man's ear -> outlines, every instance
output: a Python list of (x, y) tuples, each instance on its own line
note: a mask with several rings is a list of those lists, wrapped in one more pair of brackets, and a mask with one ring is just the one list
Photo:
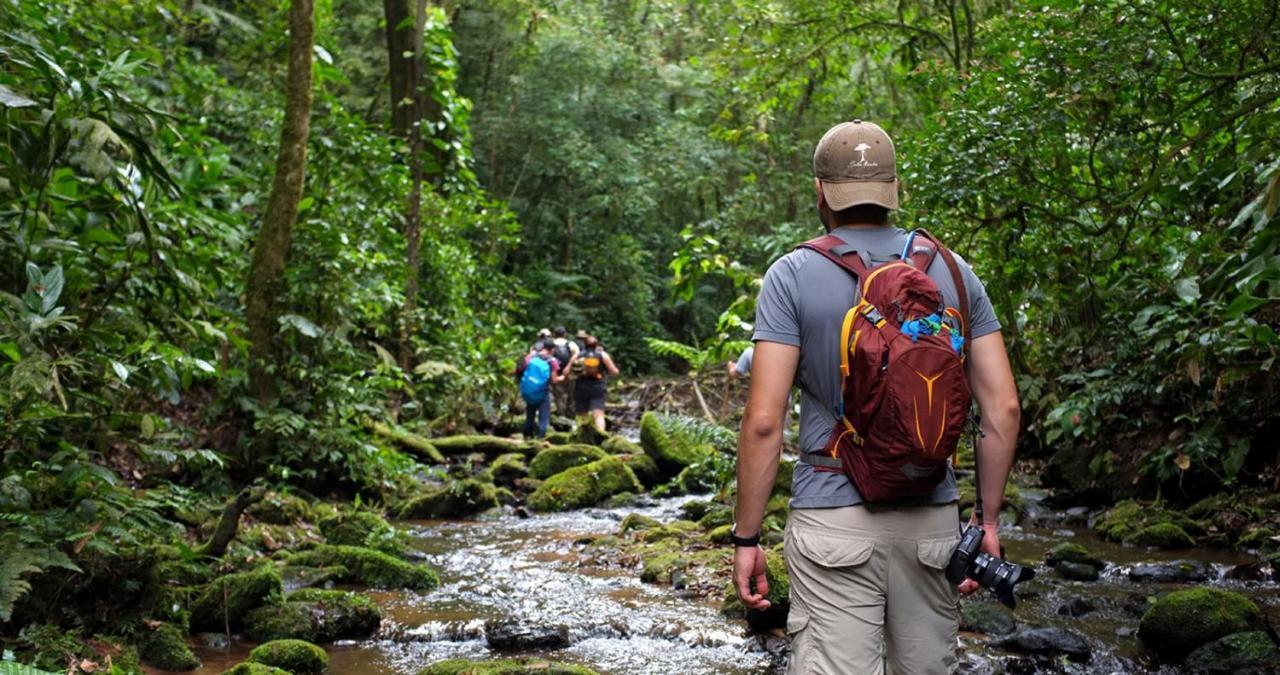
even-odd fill
[(815, 191), (819, 208), (825, 205), (825, 198), (822, 189), (821, 180), (815, 177), (814, 182)]

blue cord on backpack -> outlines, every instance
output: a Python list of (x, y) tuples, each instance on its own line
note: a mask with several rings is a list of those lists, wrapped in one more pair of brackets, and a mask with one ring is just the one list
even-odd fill
[(960, 335), (956, 333), (951, 333), (951, 344), (954, 350), (961, 355), (964, 342), (964, 338)]

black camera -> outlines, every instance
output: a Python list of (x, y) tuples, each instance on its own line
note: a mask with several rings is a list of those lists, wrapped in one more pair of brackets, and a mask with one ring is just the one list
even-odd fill
[(1000, 558), (996, 558), (979, 550), (985, 533), (981, 526), (971, 525), (966, 528), (956, 550), (952, 555), (945, 572), (947, 580), (954, 584), (959, 584), (966, 578), (972, 578), (982, 587), (992, 591), (1003, 604), (1012, 609), (1016, 604), (1014, 589), (1018, 583), (1032, 579), (1035, 575), (1034, 570)]

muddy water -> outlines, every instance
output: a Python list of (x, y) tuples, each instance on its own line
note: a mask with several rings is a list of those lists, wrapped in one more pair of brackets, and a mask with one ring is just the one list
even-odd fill
[[(677, 519), (683, 498), (656, 501), (644, 508), (600, 509), (522, 519), (509, 511), (474, 521), (410, 523), (414, 544), (428, 562), (441, 570), (442, 586), (432, 593), (375, 592), (371, 594), (384, 608), (384, 626), (375, 640), (331, 646), (329, 672), (359, 675), (413, 674), (429, 663), (449, 658), (498, 656), (487, 647), (484, 625), (487, 620), (515, 620), (532, 627), (566, 627), (570, 645), (563, 649), (510, 654), (580, 663), (605, 673), (767, 673), (777, 669), (780, 661), (766, 653), (757, 639), (748, 637), (744, 625), (719, 616), (713, 603), (683, 596), (666, 587), (640, 583), (634, 569), (592, 566), (573, 542), (581, 536), (613, 533), (626, 513), (638, 512), (666, 521)], [(1098, 583), (1066, 582), (1040, 565), (1037, 579), (1023, 585), (1016, 617), (1020, 626), (1055, 626), (1086, 635), (1095, 653), (1088, 664), (1032, 659), (987, 648), (985, 636), (962, 634), (962, 673), (1126, 673), (1171, 675), (1178, 671), (1149, 662), (1137, 638), (1136, 626), (1149, 596), (1186, 585), (1140, 584), (1130, 581), (1127, 573), (1134, 563), (1156, 560), (1195, 560), (1209, 564), (1211, 584), (1244, 592), (1262, 607), (1274, 624), (1280, 624), (1280, 591), (1274, 583), (1244, 583), (1224, 579), (1231, 566), (1254, 561), (1250, 556), (1208, 549), (1179, 552), (1159, 552), (1099, 542), (1082, 523), (1066, 524), (1036, 505), (1032, 494), (1031, 525), (1007, 528), (1001, 533), (1010, 558), (1027, 564), (1041, 561), (1046, 550), (1064, 539), (1084, 544), (1109, 563)], [(234, 644), (228, 649), (197, 649), (205, 665), (199, 675), (217, 673), (245, 658), (249, 645)], [(1077, 617), (1060, 614), (1058, 608), (1075, 599), (1086, 599), (1095, 609)]]

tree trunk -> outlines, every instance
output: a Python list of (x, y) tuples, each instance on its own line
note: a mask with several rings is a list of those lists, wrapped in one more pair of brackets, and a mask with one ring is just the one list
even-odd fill
[(411, 188), (404, 209), (404, 232), (406, 245), (404, 301), (399, 319), (398, 360), (401, 368), (407, 370), (412, 367), (412, 336), (416, 329), (414, 318), (420, 275), (421, 199), (423, 178), (421, 121), (422, 117), (421, 67), (422, 37), (425, 21), (425, 0), (416, 0), (414, 13), (410, 22), (409, 0), (384, 0), (392, 104), (391, 123), (393, 133), (409, 142), (408, 159), (411, 177)]
[(304, 187), (306, 156), (312, 100), (313, 0), (292, 0), (288, 20), (290, 35), (285, 113), (272, 188), (267, 203), (260, 232), (254, 249), (246, 286), (246, 319), (251, 344), (250, 375), (251, 387), (261, 405), (269, 405), (276, 396), (277, 384), (270, 366), (276, 362), (275, 347), (280, 300), (286, 290), (284, 274), (292, 233)]
[(395, 135), (407, 139), (414, 119), (413, 102), (416, 90), (414, 68), (415, 59), (413, 23), (406, 21), (410, 18), (409, 0), (384, 0), (384, 14), (386, 22), (386, 34), (389, 63), (389, 76), (391, 107), (391, 128)]

